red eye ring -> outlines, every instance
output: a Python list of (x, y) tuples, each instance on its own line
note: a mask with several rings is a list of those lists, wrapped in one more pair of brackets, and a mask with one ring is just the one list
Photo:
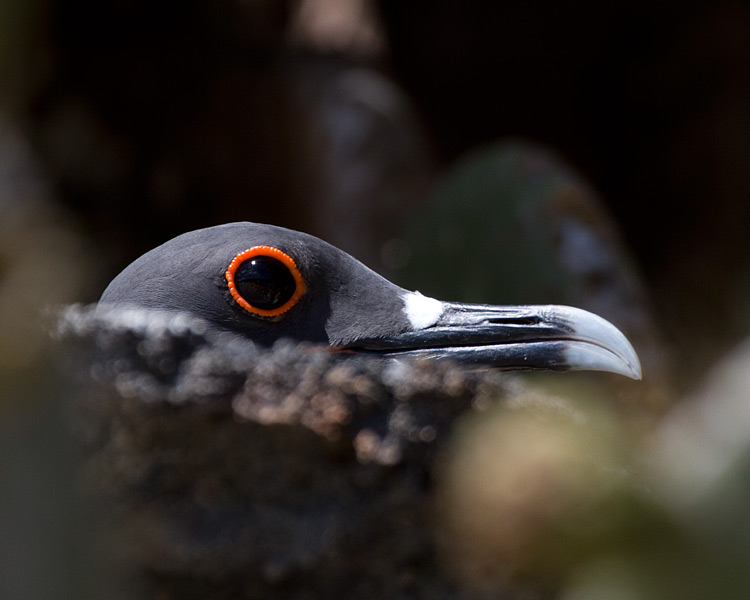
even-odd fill
[[(273, 317), (281, 315), (291, 309), (299, 300), (306, 291), (304, 280), (294, 260), (288, 255), (279, 249), (268, 246), (255, 246), (237, 254), (232, 260), (225, 274), (229, 290), (234, 300), (245, 310), (253, 314), (265, 317)], [(296, 284), (296, 288), (292, 296), (280, 307), (268, 310), (255, 307), (248, 303), (238, 292), (235, 281), (235, 274), (240, 265), (249, 259), (256, 256), (264, 256), (276, 259), (286, 266), (289, 270)]]

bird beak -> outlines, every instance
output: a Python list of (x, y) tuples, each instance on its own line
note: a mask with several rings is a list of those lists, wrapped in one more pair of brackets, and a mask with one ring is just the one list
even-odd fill
[(533, 306), (498, 306), (452, 303), (443, 303), (443, 311), (435, 323), (428, 327), (380, 338), (359, 340), (349, 349), (377, 353), (385, 356), (425, 358), (448, 358), (459, 362), (508, 370), (546, 369), (551, 370), (588, 370), (612, 372), (634, 379), (641, 379), (641, 366), (634, 349), (624, 335), (613, 324), (590, 312), (572, 307), (551, 305)]

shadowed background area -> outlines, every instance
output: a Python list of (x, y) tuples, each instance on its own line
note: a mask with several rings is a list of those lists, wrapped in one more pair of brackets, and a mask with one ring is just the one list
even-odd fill
[[(75, 476), (74, 444), (66, 437), (58, 395), (69, 395), (48, 354), (46, 306), (96, 300), (110, 278), (141, 253), (184, 231), (230, 221), (249, 220), (301, 229), (337, 245), (403, 286), (449, 300), (500, 303), (562, 302), (594, 310), (620, 326), (637, 347), (647, 374), (641, 389), (596, 380), (594, 394), (609, 396), (626, 429), (660, 428), (662, 415), (678, 430), (696, 426), (698, 407), (679, 418), (671, 410), (685, 396), (696, 406), (721, 385), (703, 380), (711, 368), (747, 336), (750, 329), (750, 77), (750, 3), (739, 0), (697, 3), (579, 3), (569, 8), (553, 2), (487, 3), (318, 0), (191, 0), (179, 3), (0, 0), (0, 497), (0, 597), (99, 597), (109, 566), (91, 562), (97, 546), (85, 537), (89, 516), (68, 484)], [(620, 551), (574, 572), (581, 597), (601, 580), (628, 585), (648, 568)], [(533, 529), (513, 538), (529, 546), (497, 548), (498, 563), (528, 566), (548, 551)], [(747, 477), (714, 489), (719, 504), (746, 493)], [(469, 563), (458, 569), (481, 579), (488, 571), (468, 549)], [(471, 527), (446, 517), (446, 529), (459, 539)], [(460, 444), (444, 472), (459, 468), (468, 444)], [(677, 544), (667, 535), (663, 554), (674, 560)], [(549, 443), (568, 447), (565, 429)], [(526, 424), (507, 425), (523, 439)], [(731, 473), (746, 473), (741, 457)], [(697, 505), (680, 513), (697, 519)], [(728, 415), (738, 407), (720, 402)]]

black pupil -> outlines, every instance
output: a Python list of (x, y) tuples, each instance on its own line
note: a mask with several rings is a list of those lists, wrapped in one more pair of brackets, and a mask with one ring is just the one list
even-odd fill
[(235, 273), (235, 286), (240, 295), (253, 307), (264, 310), (271, 310), (281, 307), (292, 297), (296, 288), (296, 283), (289, 269), (281, 262), (274, 258), (266, 256), (256, 256), (242, 263)]

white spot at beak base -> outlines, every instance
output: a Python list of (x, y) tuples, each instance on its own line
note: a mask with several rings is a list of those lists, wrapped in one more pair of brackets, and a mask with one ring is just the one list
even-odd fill
[(419, 291), (404, 293), (402, 297), (404, 304), (404, 312), (409, 322), (414, 330), (420, 330), (435, 324), (443, 313), (443, 303), (436, 299), (424, 296)]

